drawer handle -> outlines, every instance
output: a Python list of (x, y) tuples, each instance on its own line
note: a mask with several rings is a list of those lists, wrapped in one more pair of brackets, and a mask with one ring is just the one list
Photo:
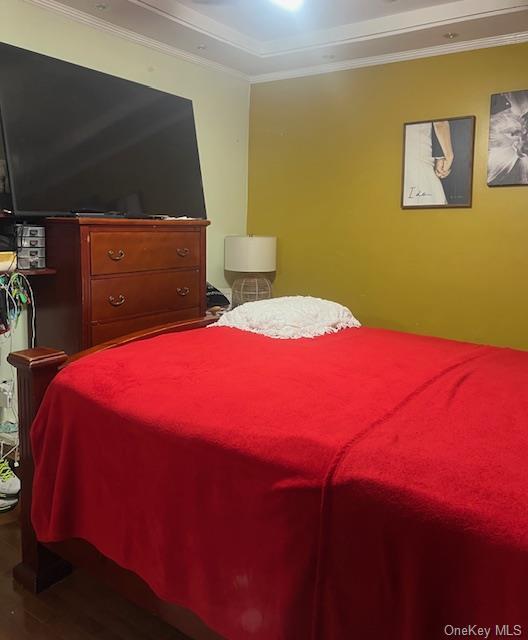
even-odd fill
[(181, 257), (186, 257), (190, 252), (189, 248), (177, 248), (177, 254)]
[(108, 300), (111, 305), (115, 307), (118, 307), (124, 304), (126, 299), (125, 298), (122, 294), (120, 294), (117, 299), (113, 296), (109, 296)]
[(116, 254), (113, 250), (109, 250), (108, 253), (109, 258), (115, 261), (119, 261), (123, 259), (125, 257), (125, 253), (123, 250), (119, 250)]
[(190, 291), (189, 287), (178, 287), (177, 290), (178, 295), (182, 296), (186, 296), (188, 295)]

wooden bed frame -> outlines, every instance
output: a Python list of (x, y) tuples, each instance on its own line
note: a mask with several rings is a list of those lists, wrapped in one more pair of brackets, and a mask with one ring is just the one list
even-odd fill
[(73, 361), (95, 352), (163, 334), (204, 327), (214, 321), (213, 316), (164, 325), (131, 334), (102, 344), (69, 357), (63, 351), (46, 348), (37, 348), (11, 353), (7, 359), (17, 370), (18, 405), (20, 442), (20, 474), (21, 480), (20, 513), (22, 560), (13, 570), (14, 579), (33, 593), (39, 593), (71, 573), (73, 567), (83, 568), (106, 583), (123, 596), (156, 615), (186, 635), (192, 640), (223, 640), (220, 636), (211, 630), (192, 612), (160, 600), (139, 576), (120, 567), (85, 541), (78, 539), (67, 540), (59, 543), (43, 544), (37, 541), (31, 522), (32, 487), (34, 467), (29, 435), (31, 425), (48, 386), (59, 371)]

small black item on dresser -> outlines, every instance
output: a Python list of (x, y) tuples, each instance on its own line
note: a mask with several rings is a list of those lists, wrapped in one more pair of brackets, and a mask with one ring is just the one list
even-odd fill
[(207, 309), (214, 307), (229, 307), (230, 303), (227, 297), (219, 290), (209, 283), (207, 283), (206, 302)]

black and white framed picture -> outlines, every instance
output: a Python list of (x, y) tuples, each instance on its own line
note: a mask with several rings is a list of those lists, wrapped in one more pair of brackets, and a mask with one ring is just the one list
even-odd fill
[(528, 185), (528, 90), (492, 94), (489, 139), (488, 164), (488, 186), (497, 186)]
[(475, 116), (406, 123), (404, 129), (403, 175), (402, 182), (402, 208), (409, 209), (471, 207), (472, 197), (473, 162), (475, 130)]

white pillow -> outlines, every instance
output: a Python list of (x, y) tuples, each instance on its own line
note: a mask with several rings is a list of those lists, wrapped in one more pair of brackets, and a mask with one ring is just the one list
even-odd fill
[(293, 296), (283, 297), (246, 303), (224, 314), (212, 327), (225, 326), (265, 335), (274, 338), (290, 339), (305, 338), (311, 338), (329, 333), (333, 333), (345, 328), (358, 327), (362, 326), (347, 308), (337, 303), (313, 297)]

